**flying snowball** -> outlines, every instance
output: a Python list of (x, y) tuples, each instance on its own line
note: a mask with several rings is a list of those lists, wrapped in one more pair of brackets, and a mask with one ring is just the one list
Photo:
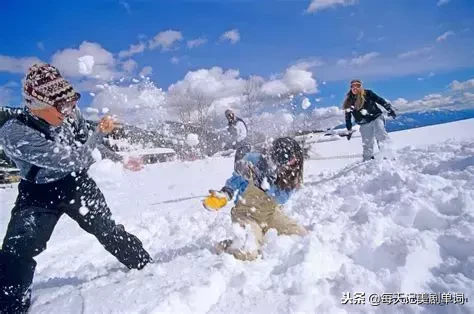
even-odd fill
[(311, 105), (311, 103), (309, 99), (308, 98), (304, 98), (301, 104), (301, 106), (304, 110), (308, 109)]
[(79, 73), (83, 74), (84, 75), (90, 75), (92, 72), (94, 64), (94, 57), (89, 55), (86, 55), (79, 58), (78, 59)]
[(199, 138), (197, 134), (191, 133), (187, 135), (186, 142), (189, 146), (195, 146), (199, 144)]

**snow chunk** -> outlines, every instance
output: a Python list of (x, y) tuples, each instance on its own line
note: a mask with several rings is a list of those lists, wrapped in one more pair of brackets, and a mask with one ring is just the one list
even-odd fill
[(89, 213), (89, 209), (85, 206), (81, 206), (79, 209), (80, 214), (83, 216), (84, 216)]
[(94, 57), (90, 55), (86, 55), (78, 58), (79, 73), (83, 74), (84, 75), (90, 75), (92, 72), (94, 64)]
[(187, 135), (186, 139), (186, 143), (190, 146), (195, 146), (199, 144), (199, 138), (197, 134), (191, 133)]
[(101, 160), (102, 160), (102, 156), (100, 152), (96, 147), (92, 152), (91, 154), (94, 160), (97, 162)]
[(98, 114), (99, 112), (99, 110), (97, 108), (87, 107), (86, 110), (87, 113), (94, 113)]
[(88, 173), (98, 184), (105, 184), (106, 186), (117, 187), (121, 182), (124, 170), (121, 163), (115, 163), (109, 159), (103, 159), (98, 161), (91, 166)]
[(311, 104), (310, 100), (306, 97), (307, 98), (304, 98), (301, 104), (301, 106), (304, 110), (308, 109), (311, 105)]

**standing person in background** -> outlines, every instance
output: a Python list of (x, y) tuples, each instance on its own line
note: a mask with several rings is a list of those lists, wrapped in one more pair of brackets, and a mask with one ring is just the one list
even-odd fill
[(352, 129), (352, 117), (354, 117), (356, 123), (360, 125), (360, 131), (362, 139), (363, 149), (363, 161), (374, 159), (374, 139), (378, 142), (379, 148), (383, 149), (383, 145), (389, 138), (385, 128), (385, 119), (380, 108), (376, 105), (378, 104), (384, 107), (388, 112), (391, 117), (396, 118), (396, 114), (390, 103), (385, 100), (369, 89), (364, 89), (360, 80), (352, 80), (350, 83), (350, 89), (347, 93), (343, 105), (343, 109), (345, 113), (346, 128), (350, 133)]
[[(23, 114), (6, 122), (0, 129), (0, 143), (8, 157), (12, 159), (20, 171), (21, 181), (18, 186), (18, 196), (11, 212), (11, 216), (0, 252), (0, 313), (26, 313), (30, 307), (31, 287), (36, 266), (34, 258), (46, 249), (47, 243), (60, 217), (65, 214), (77, 222), (83, 230), (95, 236), (104, 248), (130, 269), (141, 269), (152, 260), (137, 237), (127, 232), (123, 226), (115, 223), (104, 196), (93, 179), (88, 176), (87, 171), (94, 162), (92, 151), (97, 148), (105, 158), (120, 160), (111, 150), (106, 149), (102, 142), (104, 135), (111, 132), (117, 127), (117, 123), (110, 117), (105, 117), (100, 120), (96, 130), (89, 132), (77, 106), (80, 96), (62, 76), (56, 68), (47, 64), (36, 64), (30, 68), (24, 81), (23, 92), (26, 107)], [(124, 164), (127, 169), (140, 170), (141, 164), (134, 159), (131, 163)]]
[(235, 155), (234, 164), (241, 160), (245, 155), (251, 151), (251, 145), (247, 142), (248, 130), (246, 123), (240, 118), (235, 116), (235, 113), (229, 109), (225, 111), (225, 115), (228, 121), (228, 127), (227, 129), (230, 135), (231, 147), (236, 150)]

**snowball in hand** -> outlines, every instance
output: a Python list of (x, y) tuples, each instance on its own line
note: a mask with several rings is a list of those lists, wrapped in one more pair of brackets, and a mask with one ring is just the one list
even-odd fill
[(199, 138), (197, 134), (191, 133), (187, 135), (186, 142), (189, 146), (195, 146), (199, 144)]
[(79, 57), (78, 60), (79, 72), (84, 75), (88, 75), (92, 73), (93, 68), (94, 64), (94, 57), (89, 55), (84, 55), (86, 56)]

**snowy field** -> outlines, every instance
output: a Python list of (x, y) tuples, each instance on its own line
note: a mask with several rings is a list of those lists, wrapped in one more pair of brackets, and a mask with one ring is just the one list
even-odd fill
[[(474, 313), (474, 119), (392, 133), (395, 159), (371, 161), (363, 164), (353, 164), (361, 157), (350, 157), (361, 153), (360, 137), (314, 144), (310, 153), (314, 159), (305, 163), (305, 187), (295, 195), (285, 208), (286, 212), (306, 226), (312, 232), (306, 237), (277, 236), (272, 230), (267, 234), (262, 258), (253, 262), (241, 262), (228, 255), (215, 255), (209, 250), (216, 242), (231, 235), (230, 205), (217, 214), (202, 209), (201, 200), (209, 188), (220, 188), (231, 173), (233, 158), (212, 158), (200, 161), (180, 163), (176, 162), (148, 165), (139, 173), (130, 173), (105, 160), (94, 165), (90, 172), (102, 189), (117, 221), (139, 237), (157, 262), (140, 271), (129, 271), (104, 250), (93, 237), (86, 234), (66, 215), (61, 219), (48, 245), (48, 249), (37, 258), (38, 264), (33, 289), (34, 296), (31, 313), (336, 313)], [(463, 304), (432, 305), (428, 304), (396, 304), (370, 305), (369, 295), (382, 293), (426, 294), (436, 302), (434, 292), (444, 299), (443, 293), (470, 299)], [(3, 237), (17, 190), (13, 188), (1, 189), (0, 233)], [(366, 304), (342, 304), (343, 293), (358, 293), (365, 293)]]

